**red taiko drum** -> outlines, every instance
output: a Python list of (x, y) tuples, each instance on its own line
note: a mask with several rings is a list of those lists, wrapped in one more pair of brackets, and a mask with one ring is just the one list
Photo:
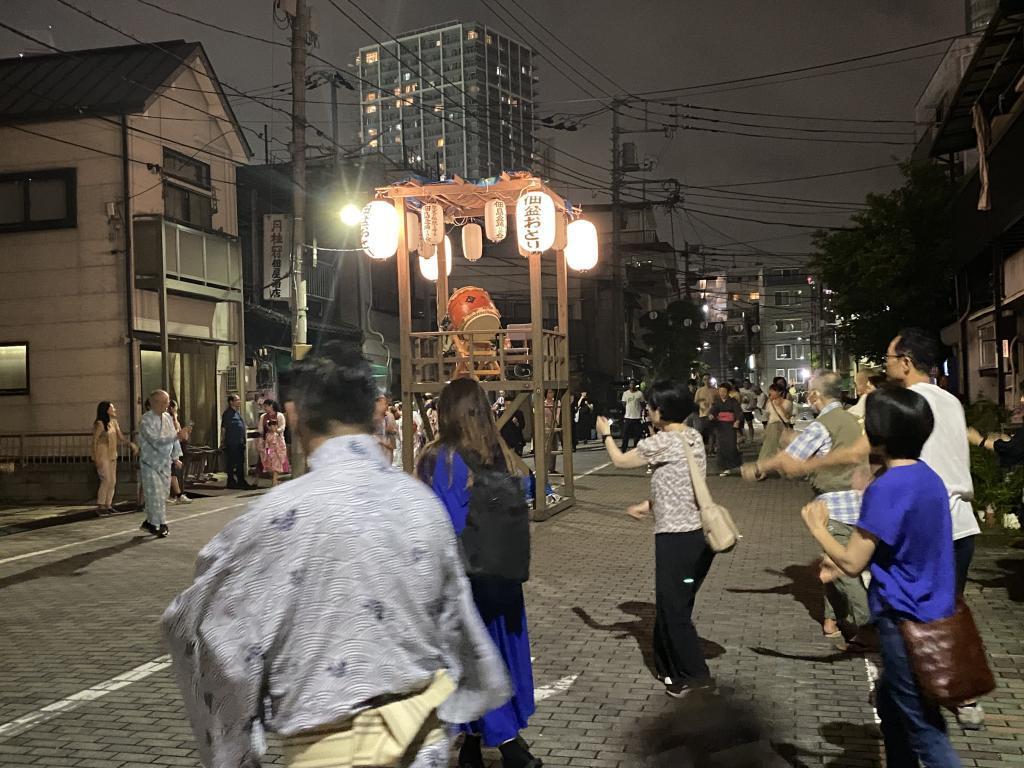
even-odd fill
[(500, 314), (494, 305), (487, 291), (481, 288), (473, 286), (465, 286), (455, 291), (450, 298), (447, 305), (447, 312), (452, 328), (459, 333), (478, 331), (495, 332), (501, 328)]

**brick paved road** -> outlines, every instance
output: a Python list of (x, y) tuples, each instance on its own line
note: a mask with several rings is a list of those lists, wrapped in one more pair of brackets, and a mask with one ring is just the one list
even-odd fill
[[(645, 497), (647, 480), (642, 471), (604, 469), (579, 480), (580, 505), (535, 528), (535, 574), (528, 587), (528, 608), (541, 704), (527, 737), (549, 766), (642, 766), (644, 752), (660, 751), (665, 766), (868, 766), (880, 764), (864, 659), (837, 653), (820, 635), (816, 619), (821, 599), (808, 566), (816, 552), (797, 519), (796, 509), (810, 495), (802, 484), (780, 481), (748, 485), (734, 478), (711, 480), (713, 491), (733, 510), (746, 537), (736, 552), (718, 558), (700, 597), (696, 619), (722, 693), (681, 704), (666, 698), (644, 664), (653, 620), (653, 566), (651, 529), (622, 515), (624, 504)], [(196, 550), (244, 506), (244, 499), (210, 499), (172, 511), (172, 537), (160, 542), (136, 534), (137, 516), (83, 522), (0, 538), (0, 593), (4, 642), (0, 646), (0, 765), (97, 767), (196, 766), (192, 741), (156, 635), (155, 622), (173, 595), (188, 581)], [(967, 738), (955, 729), (956, 744), (967, 766), (1024, 766), (1024, 646), (1021, 639), (1024, 614), (1024, 551), (1000, 543), (981, 548), (968, 590), (1000, 679), (999, 691), (987, 700), (989, 730)], [(580, 474), (604, 461), (599, 451), (578, 455)]]

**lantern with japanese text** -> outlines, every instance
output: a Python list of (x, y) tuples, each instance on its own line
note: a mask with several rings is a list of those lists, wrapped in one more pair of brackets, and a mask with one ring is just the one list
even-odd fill
[(414, 212), (410, 211), (406, 213), (406, 241), (408, 250), (413, 251), (418, 250), (420, 245), (421, 240), (420, 223), (417, 216)]
[(565, 251), (566, 262), (570, 268), (579, 271), (586, 271), (593, 268), (598, 263), (598, 234), (595, 226), (590, 222), (582, 219), (578, 219), (568, 224)]
[(443, 240), (445, 232), (444, 212), (441, 205), (434, 203), (424, 203), (420, 211), (421, 231), (421, 240), (433, 244), (440, 244)]
[(539, 190), (528, 190), (521, 195), (517, 201), (516, 212), (518, 243), (520, 253), (525, 256), (535, 253), (539, 254), (551, 248), (554, 242), (556, 226), (556, 210), (555, 203), (549, 195)]
[[(433, 281), (437, 281), (439, 273), (439, 255), (432, 258), (419, 257), (419, 266), (422, 276), (427, 279)], [(452, 270), (452, 249), (450, 237), (445, 236), (443, 241), (444, 243), (444, 256), (446, 263), (446, 275), (450, 275)]]
[(363, 208), (361, 220), (361, 246), (367, 255), (375, 259), (388, 259), (396, 253), (398, 246), (400, 218), (397, 211), (391, 203), (383, 201), (372, 201)]
[(507, 232), (507, 211), (505, 201), (498, 199), (492, 199), (485, 204), (484, 215), (485, 229), (488, 240), (492, 242), (499, 242), (505, 239)]
[(480, 225), (475, 223), (468, 223), (462, 227), (461, 237), (463, 254), (468, 261), (473, 262), (478, 261), (482, 255), (482, 231)]

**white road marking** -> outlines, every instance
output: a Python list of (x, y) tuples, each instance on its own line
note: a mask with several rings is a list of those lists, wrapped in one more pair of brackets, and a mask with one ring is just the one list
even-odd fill
[(539, 702), (568, 690), (575, 682), (579, 677), (578, 673), (564, 677), (550, 684), (535, 689), (535, 701)]
[[(59, 551), (72, 547), (91, 543), (138, 532), (138, 527), (133, 528), (79, 541), (72, 542), (51, 548), (22, 554), (6, 558), (0, 560), (0, 565)], [(237, 507), (248, 502), (236, 503), (196, 513), (167, 521), (173, 524), (205, 516)]]
[(574, 481), (594, 473), (598, 471), (611, 465), (612, 461), (608, 461), (581, 474), (573, 476)]
[(0, 742), (5, 741), (63, 714), (74, 710), (88, 703), (101, 698), (112, 692), (162, 671), (170, 666), (170, 657), (166, 655), (140, 665), (126, 672), (71, 695), (14, 720), (0, 725)]
[(876, 686), (880, 675), (877, 664), (866, 656), (863, 659), (869, 684), (869, 698), (873, 710), (874, 720), (876, 724), (881, 724), (881, 720), (877, 710), (877, 705), (875, 697)]

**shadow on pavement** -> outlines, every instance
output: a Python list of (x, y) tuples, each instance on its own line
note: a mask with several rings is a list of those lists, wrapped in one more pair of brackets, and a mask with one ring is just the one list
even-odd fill
[[(653, 603), (638, 601), (627, 601), (617, 606), (622, 612), (635, 616), (637, 620), (630, 620), (604, 624), (597, 622), (582, 608), (575, 606), (572, 610), (589, 629), (618, 633), (617, 640), (632, 636), (636, 642), (642, 655), (644, 663), (653, 676), (657, 677), (653, 651), (653, 637), (655, 622), (655, 607)], [(706, 659), (713, 659), (725, 654), (726, 649), (717, 643), (701, 638), (703, 652)]]
[(768, 648), (761, 646), (750, 648), (757, 655), (774, 658), (829, 664), (848, 659), (852, 657), (865, 654), (851, 651), (838, 651), (825, 655), (819, 655), (787, 653)]
[(807, 564), (794, 564), (787, 566), (781, 571), (770, 569), (764, 570), (768, 574), (789, 579), (790, 583), (772, 587), (752, 589), (738, 588), (730, 588), (725, 591), (737, 594), (772, 594), (790, 596), (805, 607), (810, 615), (820, 625), (824, 617), (824, 595), (822, 586), (818, 576), (818, 566), (816, 562)]
[[(772, 746), (777, 754), (792, 768), (809, 768), (823, 764), (827, 768), (859, 768), (863, 766), (880, 765), (882, 741), (880, 731), (876, 725), (870, 724), (834, 721), (820, 725), (819, 732), (825, 742), (843, 749), (840, 754), (832, 755), (788, 743), (773, 742)], [(803, 757), (813, 758), (808, 762), (804, 762)]]
[(0, 589), (43, 578), (62, 578), (82, 576), (88, 567), (99, 560), (125, 552), (147, 541), (151, 537), (145, 536), (136, 536), (128, 540), (117, 544), (76, 555), (51, 563), (40, 566), (0, 579)]
[(784, 768), (787, 764), (774, 749), (769, 729), (749, 705), (722, 694), (695, 692), (684, 699), (671, 702), (661, 713), (638, 722), (639, 756), (643, 758), (643, 765), (653, 768)]
[(1005, 589), (1010, 600), (1016, 602), (1024, 602), (1024, 558), (1004, 558), (996, 561), (995, 566), (1003, 570), (1003, 573), (988, 579), (968, 578), (969, 582), (976, 584), (984, 588), (1001, 588)]

